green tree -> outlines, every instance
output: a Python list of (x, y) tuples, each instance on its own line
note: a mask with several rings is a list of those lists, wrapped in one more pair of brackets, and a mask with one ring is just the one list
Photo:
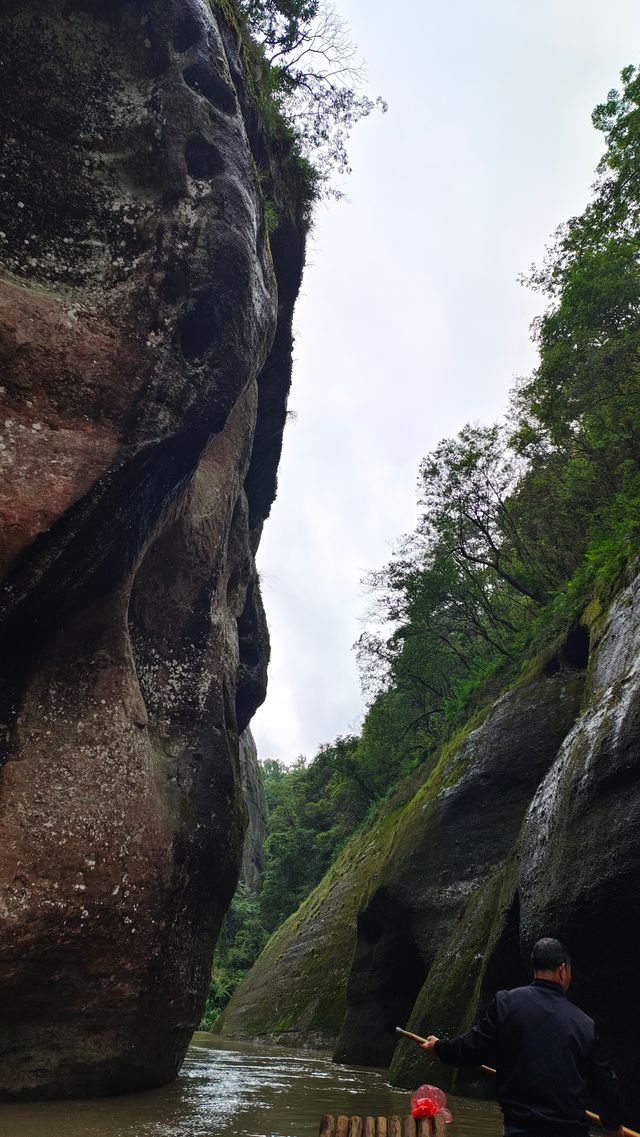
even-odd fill
[(270, 810), (268, 836), (265, 845), (266, 868), (260, 902), (265, 926), (271, 931), (297, 907), (324, 874), (343, 842), (365, 815), (371, 799), (366, 781), (354, 758), (358, 740), (347, 736), (321, 748), (308, 765), (302, 757), (289, 769), (272, 760), (264, 764), (266, 794)]
[(214, 956), (212, 967), (209, 992), (201, 1023), (201, 1029), (211, 1029), (237, 987), (255, 961), (267, 942), (268, 933), (263, 924), (259, 900), (241, 881), (237, 889), (223, 924)]
[(614, 494), (620, 479), (636, 474), (640, 457), (640, 171), (640, 79), (637, 68), (629, 67), (622, 72), (622, 92), (611, 91), (606, 101), (594, 110), (593, 123), (605, 136), (607, 146), (599, 164), (594, 198), (581, 215), (561, 226), (541, 268), (533, 270), (527, 281), (547, 298), (548, 308), (534, 326), (534, 336), (540, 350), (540, 363), (529, 382), (519, 390), (517, 401), (523, 428), (520, 435), (522, 453), (533, 453), (543, 445), (563, 452), (569, 461), (576, 454), (597, 468), (604, 496)]
[(365, 71), (345, 22), (327, 0), (237, 0), (254, 38), (263, 46), (269, 71), (269, 82), (274, 100), (297, 136), (304, 156), (313, 163), (324, 191), (334, 196), (341, 196), (330, 180), (332, 173), (350, 173), (347, 147), (352, 127), (378, 107), (384, 113), (388, 107), (382, 98), (371, 98), (361, 92)]

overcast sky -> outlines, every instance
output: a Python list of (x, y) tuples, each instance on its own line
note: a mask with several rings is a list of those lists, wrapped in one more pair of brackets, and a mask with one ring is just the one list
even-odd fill
[(350, 150), (354, 173), (342, 183), (349, 200), (319, 208), (296, 314), (295, 366), (290, 406), (297, 418), (287, 426), (277, 497), (258, 556), (272, 643), (268, 698), (252, 722), (260, 756), (290, 761), (359, 726), (364, 710), (353, 650), (368, 602), (361, 577), (387, 561), (395, 540), (415, 524), (417, 471), (421, 458), (442, 438), (455, 433), (469, 420), (492, 421), (504, 411), (514, 378), (528, 373), (535, 360), (528, 327), (541, 302), (516, 281), (537, 260), (558, 223), (584, 209), (603, 141), (590, 122), (591, 111), (619, 81), (619, 70), (640, 58), (640, 4), (633, 0), (415, 0), (336, 0), (368, 65), (368, 93), (386, 98), (389, 113), (372, 117), (355, 127)]

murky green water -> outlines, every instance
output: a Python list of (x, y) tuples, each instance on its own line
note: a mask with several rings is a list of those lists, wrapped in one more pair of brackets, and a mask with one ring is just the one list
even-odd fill
[[(260, 1049), (246, 1044), (228, 1043), (203, 1034), (196, 1036), (179, 1078), (171, 1085), (149, 1093), (100, 1100), (10, 1105), (0, 1105), (0, 1134), (4, 1137), (317, 1137), (320, 1117), (325, 1113), (370, 1115), (408, 1113), (409, 1094), (388, 1087), (381, 1072), (335, 1065), (326, 1056), (282, 1049)], [(448, 1137), (498, 1137), (503, 1132), (498, 1107), (461, 1098), (449, 1098), (454, 1120), (448, 1128)]]

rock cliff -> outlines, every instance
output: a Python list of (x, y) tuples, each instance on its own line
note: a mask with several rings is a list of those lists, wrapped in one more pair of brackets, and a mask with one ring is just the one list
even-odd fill
[(492, 1095), (494, 1086), (482, 1073), (449, 1071), (434, 1060), (433, 1068), (413, 1043), (398, 1042), (392, 1027), (406, 1024), (418, 1033), (456, 1034), (468, 1027), (497, 989), (527, 982), (529, 948), (541, 934), (556, 934), (571, 946), (575, 964), (574, 999), (595, 1018), (611, 1048), (624, 1085), (628, 1122), (639, 1119), (636, 947), (639, 927), (640, 695), (639, 680), (640, 576), (602, 609), (593, 604), (563, 646), (488, 710), (483, 719), (447, 747), (415, 796), (391, 806), (373, 829), (354, 838), (323, 882), (274, 937), (227, 1009), (219, 1026), (228, 1036), (266, 1035), (269, 1039), (332, 1046), (336, 1059), (389, 1066), (393, 1083), (413, 1087), (421, 1080)]
[(389, 1064), (398, 1038), (391, 1029), (406, 1022), (440, 950), (448, 942), (470, 898), (498, 876), (510, 856), (529, 802), (576, 716), (585, 671), (569, 668), (551, 676), (543, 675), (509, 693), (490, 710), (484, 721), (447, 749), (423, 785), (408, 802), (391, 807), (372, 830), (358, 835), (297, 913), (279, 929), (219, 1020), (221, 1032), (234, 1036), (266, 1035), (270, 1040), (335, 1047), (336, 1059), (375, 1065)]
[(248, 728), (240, 738), (240, 761), (243, 795), (248, 815), (248, 824), (244, 844), (241, 873), (241, 878), (251, 892), (260, 891), (264, 869), (264, 844), (267, 834), (267, 803), (255, 743), (251, 732)]
[[(273, 501), (290, 378), (292, 310), (302, 270), (306, 226), (304, 196), (296, 197), (296, 165), (285, 143), (270, 140), (252, 101), (243, 45), (229, 6), (200, 0), (25, 0), (3, 4), (0, 16), (0, 403), (1, 648), (0, 653), (0, 1096), (112, 1093), (159, 1084), (175, 1075), (204, 1004), (213, 945), (239, 871), (245, 822), (237, 741), (265, 693), (268, 641), (254, 561), (262, 525)], [(280, 224), (268, 240), (263, 189), (275, 202)]]
[(553, 766), (533, 799), (522, 833), (516, 894), (519, 902), (521, 939), (528, 944), (540, 928), (553, 924), (561, 937), (576, 947), (573, 998), (594, 1017), (612, 1049), (615, 1065), (625, 1085), (630, 1121), (640, 1121), (640, 1087), (637, 1074), (640, 1061), (640, 1043), (637, 1036), (638, 987), (637, 954), (640, 932), (640, 578), (636, 578), (622, 591), (608, 611), (594, 615), (594, 648), (588, 675), (584, 712), (563, 744)]

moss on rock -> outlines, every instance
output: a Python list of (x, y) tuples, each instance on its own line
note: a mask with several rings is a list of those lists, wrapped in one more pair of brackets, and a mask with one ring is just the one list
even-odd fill
[[(344, 1060), (386, 1065), (397, 1040), (389, 1025), (408, 1016), (429, 971), (456, 930), (461, 912), (469, 907), (469, 927), (476, 928), (472, 897), (480, 895), (512, 852), (528, 802), (572, 722), (580, 699), (581, 675), (561, 673), (518, 688), (498, 702), (440, 754), (440, 758), (410, 801), (379, 819), (372, 829), (353, 838), (316, 890), (274, 936), (223, 1014), (218, 1027), (227, 1036), (265, 1038), (303, 1045), (330, 1046), (337, 1040), (336, 1057)], [(478, 931), (473, 950), (476, 954), (487, 941), (486, 932)], [(489, 900), (477, 910), (485, 913)]]
[(342, 1022), (346, 1001), (346, 988), (354, 946), (357, 913), (368, 901), (378, 882), (381, 868), (396, 838), (402, 811), (395, 811), (381, 820), (371, 832), (356, 836), (344, 850), (322, 881), (301, 906), (273, 935), (260, 957), (216, 1024), (216, 1031), (230, 1037), (260, 1038), (287, 1044), (297, 1044), (325, 1048), (333, 1046)]

